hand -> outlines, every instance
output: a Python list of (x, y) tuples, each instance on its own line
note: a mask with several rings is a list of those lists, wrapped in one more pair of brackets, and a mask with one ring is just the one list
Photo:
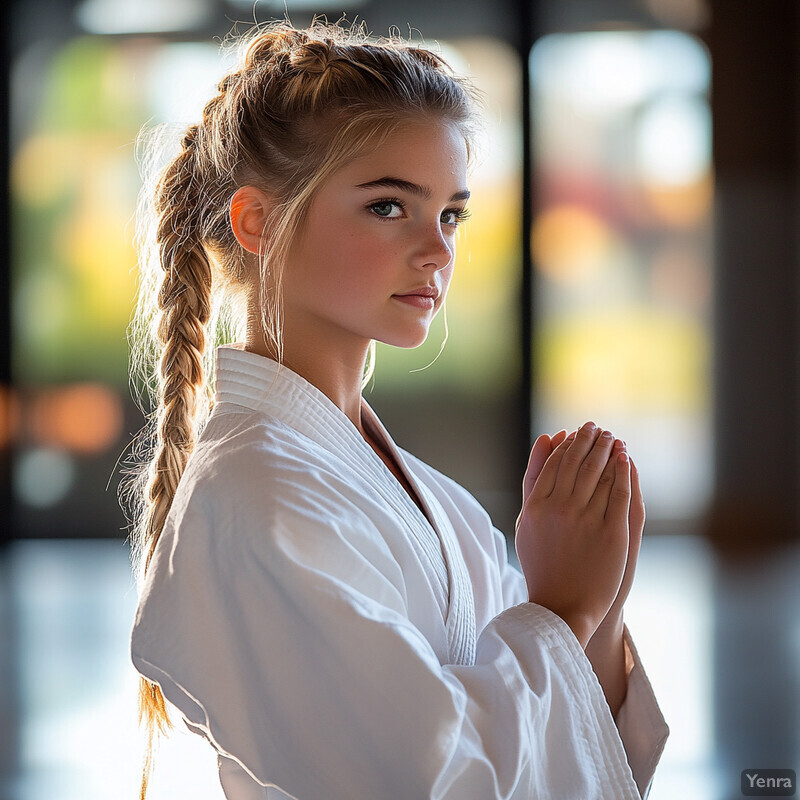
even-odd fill
[(597, 636), (606, 633), (615, 636), (622, 630), (623, 607), (630, 592), (633, 582), (641, 544), (646, 515), (645, 507), (640, 485), (639, 471), (631, 458), (631, 501), (629, 515), (629, 543), (626, 567), (618, 594), (608, 613), (596, 632)]
[(632, 584), (640, 547), (645, 518), (645, 510), (639, 483), (639, 475), (635, 465), (631, 459), (631, 480), (632, 496), (629, 514), (629, 540), (628, 557), (622, 582), (617, 597), (603, 620), (585, 647), (585, 652), (600, 683), (609, 706), (615, 718), (625, 698), (627, 691), (627, 677), (625, 652), (623, 642), (624, 621), (623, 616), (623, 608)]
[[(644, 502), (640, 486), (639, 471), (631, 458), (631, 477), (632, 495), (629, 516), (629, 543), (628, 558), (625, 571), (618, 595), (598, 629), (597, 634), (605, 632), (614, 633), (621, 630), (623, 607), (632, 586), (646, 517)], [(532, 448), (523, 484), (523, 505), (530, 494), (547, 459), (556, 447), (563, 442), (567, 435), (564, 429), (551, 437), (545, 433), (539, 436)], [(616, 440), (615, 448), (619, 449), (620, 440)]]
[[(589, 423), (566, 439), (559, 434), (549, 442), (541, 436), (534, 447), (524, 485), (527, 495), (517, 524), (516, 545), (519, 558), (527, 582), (530, 600), (551, 609), (566, 621), (584, 647), (616, 601), (626, 570), (629, 546), (629, 516), (631, 505), (631, 467), (627, 455), (610, 434), (603, 435), (593, 424)], [(541, 465), (546, 452), (558, 437), (559, 442)]]

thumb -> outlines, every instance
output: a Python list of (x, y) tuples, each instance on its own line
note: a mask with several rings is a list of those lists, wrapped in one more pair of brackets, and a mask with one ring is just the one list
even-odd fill
[(555, 447), (563, 441), (566, 436), (566, 431), (562, 430), (551, 438), (548, 434), (543, 434), (537, 438), (531, 451), (523, 483), (523, 505), (531, 493), (545, 463)]

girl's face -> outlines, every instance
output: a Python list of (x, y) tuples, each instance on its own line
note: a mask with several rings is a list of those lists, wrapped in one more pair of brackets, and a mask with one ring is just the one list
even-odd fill
[(454, 124), (423, 121), (404, 124), (373, 151), (336, 171), (320, 188), (310, 206), (306, 220), (289, 254), (283, 280), (285, 343), (316, 348), (364, 348), (372, 338), (399, 347), (416, 347), (425, 340), (431, 321), (443, 303), (452, 274), (455, 252), (456, 227), (465, 216), (467, 151), (463, 136)]

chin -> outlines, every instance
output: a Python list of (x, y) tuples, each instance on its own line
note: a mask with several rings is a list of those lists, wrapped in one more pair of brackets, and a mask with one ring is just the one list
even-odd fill
[(427, 326), (423, 329), (412, 331), (407, 331), (390, 336), (382, 337), (378, 337), (377, 340), (389, 345), (402, 349), (413, 349), (423, 345), (428, 336), (429, 330)]

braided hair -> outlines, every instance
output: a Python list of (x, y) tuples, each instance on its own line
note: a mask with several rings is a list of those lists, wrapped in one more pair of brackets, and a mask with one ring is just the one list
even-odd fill
[[(314, 193), (335, 170), (384, 140), (399, 123), (421, 117), (457, 123), (469, 146), (472, 141), (476, 92), (466, 80), (455, 76), (440, 55), (397, 39), (370, 40), (363, 27), (348, 28), (315, 21), (309, 29), (299, 30), (284, 22), (263, 26), (242, 38), (239, 65), (218, 84), (218, 94), (205, 105), (201, 121), (184, 132), (179, 153), (158, 175), (154, 187), (145, 185), (139, 204), (140, 290), (136, 314), (131, 328), (133, 368), (154, 397), (134, 477), (122, 494), (131, 514), (134, 560), (141, 578), (146, 573), (189, 458), (212, 406), (213, 346), (222, 319), (234, 333), (243, 331), (243, 309), (248, 298), (257, 298), (265, 338), (276, 360), (282, 360), (281, 280), (291, 244), (300, 231)], [(231, 198), (239, 187), (253, 184), (277, 199), (258, 257), (245, 251), (236, 240), (229, 219)], [(153, 736), (170, 726), (161, 688), (143, 678), (140, 685), (140, 717), (149, 736), (140, 798), (145, 797), (150, 770)]]

